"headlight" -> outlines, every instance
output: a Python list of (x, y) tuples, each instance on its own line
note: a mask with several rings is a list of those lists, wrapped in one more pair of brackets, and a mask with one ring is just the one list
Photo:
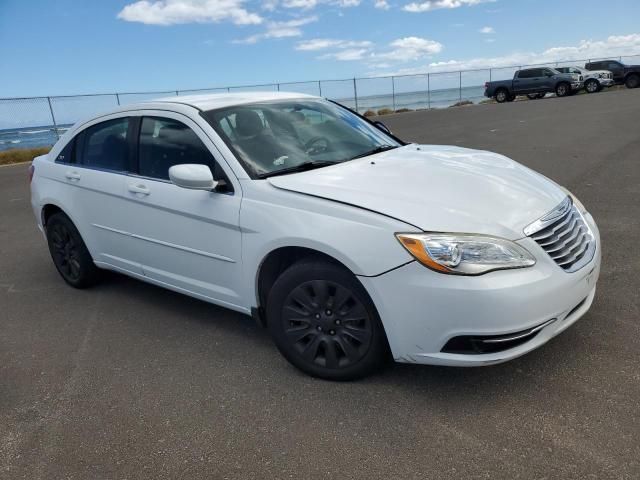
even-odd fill
[(572, 202), (576, 207), (579, 211), (583, 215), (587, 213), (587, 211), (585, 207), (582, 203), (574, 194), (564, 187), (561, 186), (561, 189), (571, 198)]
[(495, 270), (529, 267), (536, 263), (535, 259), (526, 249), (511, 241), (496, 237), (482, 235), (464, 234), (429, 233), (400, 233), (395, 235), (405, 249), (421, 263), (429, 268), (442, 273), (465, 275), (479, 275)]

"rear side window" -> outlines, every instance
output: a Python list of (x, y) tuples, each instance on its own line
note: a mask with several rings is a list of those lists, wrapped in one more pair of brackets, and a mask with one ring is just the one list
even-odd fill
[(542, 76), (541, 71), (542, 70), (536, 69), (531, 69), (527, 70), (523, 70), (519, 72), (518, 78), (532, 78), (540, 76)]
[(204, 164), (209, 166), (215, 178), (216, 174), (216, 163), (210, 151), (190, 128), (181, 122), (171, 119), (155, 117), (144, 117), (140, 127), (139, 150), (138, 154), (139, 162), (139, 174), (146, 177), (169, 180), (168, 170), (172, 166), (182, 164)]
[(83, 132), (81, 163), (87, 166), (116, 171), (127, 171), (129, 162), (129, 144), (128, 142), (129, 118), (120, 118), (97, 124), (87, 129)]

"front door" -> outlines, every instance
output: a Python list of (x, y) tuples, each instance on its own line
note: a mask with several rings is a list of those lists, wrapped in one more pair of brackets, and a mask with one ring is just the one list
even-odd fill
[[(239, 185), (231, 183), (232, 175), (230, 169), (224, 170), (211, 152), (217, 150), (198, 125), (185, 116), (175, 113), (160, 112), (140, 118), (138, 142), (137, 171), (126, 178), (125, 193), (129, 200), (127, 215), (129, 222), (126, 228), (131, 234), (130, 238), (132, 253), (141, 263), (145, 276), (163, 284), (231, 307), (240, 305), (241, 246), (239, 219), (241, 196)], [(176, 164), (204, 164), (210, 167), (216, 180), (225, 179), (229, 188), (216, 191), (190, 190), (176, 186), (169, 181), (168, 169)]]

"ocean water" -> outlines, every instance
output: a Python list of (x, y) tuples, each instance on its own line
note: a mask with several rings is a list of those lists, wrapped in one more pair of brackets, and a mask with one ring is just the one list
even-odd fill
[[(397, 110), (404, 108), (412, 109), (445, 108), (450, 106), (461, 100), (467, 100), (477, 103), (484, 99), (484, 86), (473, 86), (461, 88), (441, 89), (426, 91), (396, 92), (395, 96), (389, 93), (374, 95), (359, 96), (357, 108), (360, 113), (370, 110), (377, 111), (384, 108)], [(56, 129), (51, 125), (45, 125), (6, 129), (0, 129), (0, 151), (16, 148), (30, 148), (54, 145), (57, 140), (72, 124), (58, 125), (56, 136)], [(352, 98), (337, 98), (336, 100), (352, 108), (356, 107), (353, 96)], [(87, 111), (83, 110), (83, 116), (87, 116)]]
[[(33, 148), (53, 145), (57, 140), (56, 129), (51, 125), (27, 127), (0, 130), (0, 151), (18, 148)], [(58, 134), (61, 136), (71, 125), (58, 126)]]

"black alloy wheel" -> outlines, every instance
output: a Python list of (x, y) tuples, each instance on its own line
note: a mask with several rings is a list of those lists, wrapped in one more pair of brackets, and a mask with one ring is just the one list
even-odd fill
[(49, 248), (55, 267), (66, 282), (70, 285), (77, 288), (84, 288), (94, 284), (99, 280), (100, 272), (94, 263), (78, 231), (69, 218), (64, 213), (56, 213), (49, 218), (46, 227), (46, 235)]
[(355, 276), (339, 266), (328, 263), (314, 263), (302, 262), (292, 266), (280, 276), (270, 292), (267, 307), (267, 322), (275, 342), (282, 353), (293, 365), (311, 375), (332, 380), (347, 380), (361, 377), (371, 372), (385, 357), (386, 338), (373, 303)]

